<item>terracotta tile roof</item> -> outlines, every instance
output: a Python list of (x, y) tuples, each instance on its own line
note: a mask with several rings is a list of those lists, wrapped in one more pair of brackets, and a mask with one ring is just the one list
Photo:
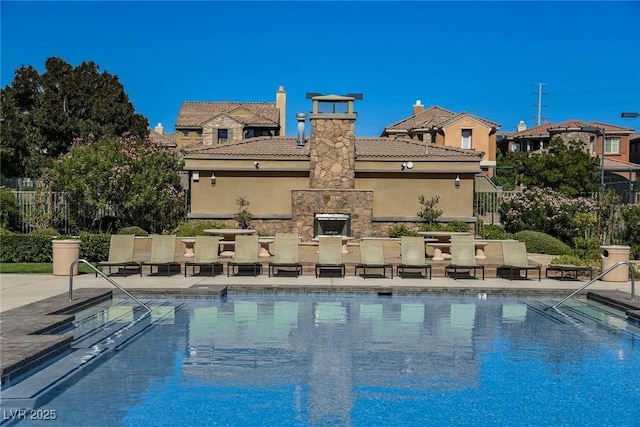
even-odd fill
[[(298, 148), (296, 137), (257, 137), (235, 143), (215, 145), (194, 144), (182, 149), (186, 158), (260, 157), (288, 157), (309, 158), (309, 144), (308, 139), (304, 147)], [(448, 158), (452, 157), (481, 158), (483, 153), (472, 150), (466, 150), (430, 144), (416, 143), (406, 139), (380, 138), (356, 138), (355, 145), (356, 157), (365, 158), (389, 158), (410, 156), (416, 158)]]
[(427, 128), (447, 120), (456, 115), (452, 112), (437, 106), (431, 106), (418, 114), (411, 116), (386, 127), (385, 131), (393, 130), (400, 131), (408, 131), (412, 129)]
[(450, 147), (431, 144), (417, 143), (405, 138), (356, 138), (356, 157), (384, 157), (388, 158), (412, 156), (412, 157), (431, 158), (435, 157), (446, 158), (453, 157), (482, 158), (483, 153), (473, 150), (458, 149)]
[[(247, 125), (259, 125), (278, 126), (279, 122), (279, 115), (275, 103), (269, 102), (198, 102), (186, 101), (182, 103), (175, 125), (176, 128), (195, 128), (200, 127), (206, 122), (212, 118), (222, 114), (226, 114)], [(246, 109), (250, 114), (232, 114)]]
[(455, 113), (437, 106), (431, 106), (418, 114), (408, 117), (385, 128), (383, 134), (390, 131), (404, 131), (408, 132), (419, 129), (427, 129), (437, 127), (446, 127), (465, 117), (470, 117), (479, 122), (491, 128), (499, 128), (499, 124), (479, 117), (473, 114), (466, 112)]
[(176, 147), (175, 134), (160, 134), (154, 130), (150, 130), (149, 137), (152, 141), (156, 142), (168, 147)]
[(193, 144), (183, 149), (185, 158), (198, 158), (202, 157), (206, 158), (243, 157), (245, 156), (252, 157), (258, 156), (263, 157), (291, 157), (308, 158), (309, 154), (309, 146), (308, 141), (304, 147), (298, 147), (296, 137), (257, 137), (244, 140), (234, 143), (214, 145)]
[(628, 170), (640, 171), (640, 164), (632, 163), (614, 159), (609, 158), (605, 154), (604, 162), (605, 170), (613, 170), (630, 171)]
[(631, 133), (632, 129), (625, 128), (613, 125), (596, 122), (586, 122), (575, 119), (571, 119), (558, 124), (548, 123), (518, 132), (510, 134), (509, 137), (515, 139), (523, 138), (542, 137), (540, 138), (550, 137), (550, 133), (556, 133), (566, 131), (579, 131), (580, 128), (585, 127), (589, 127), (604, 128), (606, 133), (618, 134), (623, 133)]

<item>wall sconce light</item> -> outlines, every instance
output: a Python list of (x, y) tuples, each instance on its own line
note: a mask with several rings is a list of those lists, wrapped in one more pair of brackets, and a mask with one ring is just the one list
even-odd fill
[(404, 162), (401, 166), (401, 170), (410, 169), (412, 169), (414, 165), (413, 164), (410, 160), (409, 162), (405, 163)]
[(194, 182), (198, 182), (200, 177), (199, 175), (199, 171), (192, 171), (192, 179)]
[(254, 163), (254, 167), (257, 169), (259, 169), (259, 162), (255, 161)]
[(214, 186), (216, 185), (216, 177), (214, 173), (212, 171), (211, 180), (211, 185)]
[(459, 175), (457, 175), (455, 179), (455, 185), (456, 189), (459, 189), (461, 181)]

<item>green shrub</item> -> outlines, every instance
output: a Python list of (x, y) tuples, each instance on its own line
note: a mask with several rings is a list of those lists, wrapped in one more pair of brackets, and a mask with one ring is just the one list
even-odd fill
[(5, 228), (1, 227), (0, 228), (0, 237), (4, 237), (5, 236), (14, 234), (15, 233)]
[(521, 231), (514, 234), (515, 239), (525, 243), (527, 252), (554, 255), (566, 255), (571, 254), (571, 248), (561, 241), (547, 234), (540, 232), (525, 230), (526, 231)]
[(388, 231), (388, 236), (391, 238), (398, 238), (404, 236), (415, 236), (418, 234), (414, 231), (409, 229), (407, 226), (403, 225), (396, 225), (391, 227), (390, 227)]
[(470, 227), (466, 222), (460, 221), (453, 221), (446, 225), (445, 229), (446, 231), (457, 232), (469, 232), (471, 228)]
[(90, 262), (94, 262), (103, 261), (108, 259), (111, 235), (103, 233), (96, 234), (94, 233), (82, 232), (80, 235), (81, 244), (80, 249), (80, 257)]
[(419, 231), (447, 231), (446, 227), (440, 224), (436, 223), (422, 223), (419, 228)]
[(509, 235), (500, 227), (496, 225), (490, 224), (483, 227), (479, 234), (483, 239), (490, 240), (505, 240), (509, 239)]
[(574, 242), (572, 254), (579, 258), (587, 260), (600, 260), (600, 240), (596, 237), (591, 237), (589, 238), (574, 238)]
[(201, 235), (205, 235), (204, 229), (218, 229), (229, 228), (226, 224), (220, 222), (214, 221), (207, 221), (205, 222), (193, 223), (185, 222), (181, 223), (173, 230), (171, 234), (175, 234), (179, 237), (191, 237)]
[(37, 234), (19, 234), (10, 234), (2, 236), (2, 243), (0, 246), (0, 262), (15, 263), (45, 263), (52, 262), (52, 237), (47, 235)]
[(123, 235), (130, 235), (132, 234), (136, 236), (146, 237), (148, 234), (146, 231), (141, 228), (137, 226), (129, 226), (127, 227), (121, 228), (118, 233), (118, 234)]
[(48, 236), (58, 237), (62, 234), (57, 230), (53, 228), (39, 228), (41, 229), (36, 229), (30, 232), (29, 234), (33, 235)]
[(6, 188), (0, 188), (0, 227), (15, 231), (18, 228), (20, 216), (18, 203), (15, 196), (12, 191)]
[(562, 255), (552, 259), (551, 264), (575, 265), (578, 266), (591, 266), (597, 274), (601, 271), (601, 263), (600, 259), (586, 259), (573, 255)]

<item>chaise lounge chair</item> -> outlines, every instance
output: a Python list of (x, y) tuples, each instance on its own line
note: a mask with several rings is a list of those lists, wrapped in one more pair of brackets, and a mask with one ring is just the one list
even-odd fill
[(135, 235), (113, 235), (111, 235), (110, 242), (108, 260), (98, 262), (97, 266), (105, 268), (108, 267), (108, 273), (110, 276), (112, 267), (117, 267), (122, 269), (122, 273), (126, 278), (127, 271), (135, 267), (136, 272), (141, 268), (140, 263), (133, 260), (134, 254)]
[(315, 273), (316, 277), (319, 277), (322, 270), (327, 270), (340, 273), (341, 277), (345, 278), (345, 265), (343, 261), (342, 242), (342, 237), (338, 236), (323, 236), (319, 238), (319, 251), (318, 262), (315, 267)]
[(528, 259), (525, 243), (517, 241), (507, 241), (502, 242), (503, 264), (497, 268), (497, 276), (500, 277), (500, 273), (504, 271), (509, 271), (509, 279), (513, 281), (514, 275), (514, 271), (518, 273), (518, 278), (520, 278), (520, 271), (525, 270), (525, 278), (528, 278), (528, 270), (538, 270), (538, 280), (541, 280), (541, 268), (540, 264), (530, 262)]
[(456, 281), (458, 274), (458, 270), (469, 271), (473, 270), (473, 277), (476, 278), (476, 270), (482, 270), (482, 281), (485, 277), (485, 272), (484, 265), (477, 264), (475, 257), (475, 250), (474, 235), (451, 235), (451, 263), (445, 267), (445, 277), (449, 272), (453, 271), (453, 277)]
[(152, 238), (150, 260), (141, 262), (140, 265), (140, 276), (142, 276), (144, 266), (150, 266), (150, 274), (153, 274), (153, 268), (154, 266), (158, 268), (158, 273), (160, 273), (161, 267), (166, 267), (167, 276), (169, 276), (173, 267), (177, 267), (178, 273), (180, 273), (181, 267), (180, 263), (175, 261), (175, 249), (176, 235), (154, 235)]
[(367, 276), (367, 269), (382, 269), (382, 275), (377, 277), (386, 277), (386, 269), (390, 268), (390, 278), (393, 279), (393, 264), (385, 262), (383, 243), (383, 241), (379, 239), (365, 239), (360, 242), (360, 263), (355, 266), (355, 275), (358, 275), (358, 271), (362, 268), (362, 276), (365, 280)]
[(233, 260), (227, 263), (227, 275), (239, 275), (243, 272), (252, 271), (253, 276), (259, 276), (262, 272), (262, 265), (258, 259), (260, 247), (257, 235), (238, 235), (235, 239), (235, 248)]
[(296, 277), (302, 275), (302, 266), (299, 262), (299, 237), (297, 233), (276, 233), (274, 244), (275, 248), (274, 260), (269, 263), (269, 277), (277, 275), (295, 275)]
[(401, 252), (402, 262), (397, 267), (397, 275), (403, 278), (408, 273), (404, 270), (424, 270), (424, 277), (421, 272), (419, 277), (431, 279), (432, 266), (426, 262), (425, 245), (424, 237), (405, 236), (401, 236)]
[(195, 275), (195, 266), (199, 267), (199, 272), (210, 269), (212, 277), (223, 272), (223, 267), (222, 263), (218, 261), (219, 253), (219, 236), (196, 236), (195, 241), (195, 253), (192, 261), (185, 262), (185, 278), (189, 267), (192, 267), (192, 274)]

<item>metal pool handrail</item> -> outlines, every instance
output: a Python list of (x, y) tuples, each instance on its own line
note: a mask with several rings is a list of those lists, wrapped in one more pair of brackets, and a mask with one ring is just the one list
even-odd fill
[(588, 282), (554, 305), (551, 308), (555, 309), (562, 304), (567, 300), (575, 295), (608, 273), (621, 265), (628, 265), (630, 269), (631, 273), (631, 301), (635, 300), (635, 266), (631, 262), (627, 261), (620, 261), (618, 262), (602, 272), (597, 276)]
[(134, 296), (129, 292), (112, 279), (104, 274), (98, 269), (86, 260), (84, 259), (77, 259), (71, 263), (70, 268), (69, 293), (69, 301), (72, 301), (73, 297), (73, 285), (74, 269), (77, 264), (81, 262), (87, 265), (98, 274), (101, 276), (124, 293), (130, 298), (146, 309), (150, 314), (152, 310), (145, 304), (141, 300)]

